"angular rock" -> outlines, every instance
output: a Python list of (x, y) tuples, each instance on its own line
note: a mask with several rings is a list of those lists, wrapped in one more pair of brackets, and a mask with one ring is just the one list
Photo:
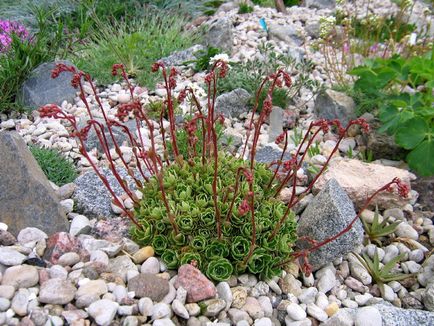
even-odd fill
[(116, 274), (122, 278), (125, 282), (127, 279), (127, 274), (129, 270), (133, 270), (137, 271), (137, 267), (136, 266), (128, 256), (124, 255), (116, 257), (110, 260), (109, 267), (109, 271), (112, 273)]
[(272, 23), (270, 24), (269, 25), (269, 37), (274, 40), (278, 41), (282, 41), (293, 45), (300, 46), (303, 42), (303, 40), (299, 32), (295, 26), (293, 25), (281, 25), (273, 23)]
[(63, 305), (73, 301), (76, 290), (75, 286), (72, 285), (70, 281), (57, 278), (53, 278), (55, 279), (50, 279), (43, 283), (40, 288), (39, 297), (39, 301), (42, 303)]
[(188, 303), (201, 301), (206, 299), (213, 298), (216, 294), (216, 289), (213, 283), (204, 276), (198, 269), (188, 263), (179, 267), (178, 272), (178, 276), (176, 281), (174, 285), (176, 289), (181, 286), (187, 291), (187, 301)]
[[(280, 159), (282, 152), (282, 151), (272, 146), (266, 146), (259, 148), (256, 153), (255, 158), (256, 161), (262, 163), (270, 163), (272, 162)], [(286, 153), (284, 156), (283, 160), (288, 160), (290, 159), (290, 155)]]
[(208, 31), (205, 37), (205, 42), (207, 46), (216, 48), (230, 53), (232, 51), (233, 43), (233, 34), (232, 29), (233, 25), (229, 18), (222, 18), (215, 20), (210, 23)]
[[(334, 160), (330, 163), (327, 171), (318, 179), (313, 188), (313, 192), (316, 193), (324, 187), (328, 180), (335, 179), (348, 195), (354, 203), (356, 207), (360, 208), (364, 206), (366, 199), (379, 189), (396, 177), (400, 178), (403, 182), (409, 185), (411, 180), (415, 178), (413, 174), (405, 170), (371, 163), (365, 163), (355, 159), (343, 159), (341, 160)], [(395, 191), (391, 193), (386, 191), (378, 194), (371, 203), (371, 207), (379, 206), (379, 209), (405, 206), (409, 202), (411, 198), (403, 198)]]
[(128, 291), (135, 291), (135, 297), (138, 298), (148, 297), (157, 302), (161, 301), (169, 292), (169, 282), (162, 278), (158, 277), (153, 274), (140, 274), (136, 276), (129, 280), (128, 285)]
[[(114, 217), (116, 216), (112, 210), (111, 207), (112, 198), (109, 192), (100, 179), (94, 171), (89, 171), (76, 178), (74, 182), (76, 186), (76, 189), (72, 197), (76, 205), (76, 211), (90, 218), (101, 218)], [(113, 191), (119, 196), (124, 192), (111, 171), (107, 169), (101, 169), (101, 173), (105, 175)], [(126, 173), (125, 170), (120, 170), (118, 173), (130, 183), (131, 179)]]
[(1, 284), (6, 286), (7, 285), (13, 286), (16, 288), (27, 288), (35, 286), (39, 282), (39, 277), (38, 270), (34, 266), (24, 265), (15, 266), (11, 267), (5, 270), (2, 279)]
[[(353, 220), (356, 215), (351, 201), (346, 193), (334, 179), (330, 179), (325, 185), (321, 191), (304, 211), (298, 223), (298, 237), (306, 236), (320, 242), (337, 234), (345, 228)], [(309, 262), (315, 270), (335, 259), (344, 255), (351, 251), (358, 245), (362, 243), (363, 237), (363, 228), (361, 223), (358, 219), (350, 230), (350, 231), (333, 241), (321, 247), (309, 255)], [(300, 247), (305, 248), (310, 246), (305, 242), (300, 240)]]
[(64, 72), (55, 79), (51, 79), (51, 73), (57, 63), (63, 63), (68, 65), (72, 65), (72, 63), (68, 61), (58, 61), (54, 62), (44, 63), (34, 69), (30, 74), (26, 81), (24, 82), (18, 95), (18, 99), (24, 106), (36, 109), (43, 105), (52, 103), (60, 105), (65, 100), (72, 104), (76, 96), (77, 90), (71, 86), (71, 81), (73, 74), (69, 72)]
[(362, 135), (367, 148), (371, 151), (374, 159), (382, 159), (380, 158), (399, 160), (404, 159), (407, 152), (401, 147), (396, 144), (394, 140), (394, 137), (383, 133), (376, 131), (374, 126), (371, 126), (373, 130), (366, 135)]
[(345, 128), (350, 120), (356, 118), (355, 108), (355, 104), (352, 98), (347, 95), (343, 93), (328, 89), (324, 93), (317, 95), (314, 106), (314, 111), (318, 118), (331, 119), (338, 119)]
[(249, 99), (250, 101), (251, 95), (247, 91), (241, 88), (238, 88), (232, 91), (222, 94), (217, 97), (215, 107), (217, 113), (221, 113), (227, 118), (238, 118), (239, 115), (247, 111), (247, 106)]
[(48, 234), (67, 230), (68, 226), (66, 216), (53, 189), (50, 185), (48, 180), (36, 161), (28, 149), (22, 138), (15, 132), (10, 132), (2, 131), (0, 135), (0, 203), (1, 221), (5, 223), (9, 226), (9, 232), (15, 235), (21, 230), (27, 227), (35, 227), (43, 231)]

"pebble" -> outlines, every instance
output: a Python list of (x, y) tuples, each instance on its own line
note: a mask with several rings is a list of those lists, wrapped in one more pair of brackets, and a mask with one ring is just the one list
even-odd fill
[(200, 313), (200, 306), (196, 303), (188, 303), (184, 305), (189, 315), (192, 317), (198, 316)]
[(245, 304), (242, 309), (248, 313), (253, 320), (258, 319), (264, 317), (264, 311), (263, 311), (259, 302), (256, 298), (252, 297), (248, 297)]
[(87, 309), (87, 311), (89, 314), (95, 321), (98, 325), (105, 326), (110, 326), (115, 316), (119, 306), (119, 304), (115, 302), (106, 299), (102, 299), (92, 303)]
[(291, 303), (287, 306), (286, 310), (290, 318), (296, 321), (305, 319), (307, 316), (307, 315), (304, 309), (299, 306), (299, 305), (295, 303)]
[(150, 257), (146, 260), (145, 260), (141, 266), (140, 272), (143, 273), (156, 274), (160, 272), (160, 264), (158, 259), (154, 257)]
[(410, 225), (408, 223), (404, 222), (401, 222), (397, 227), (395, 231), (395, 234), (399, 237), (409, 238), (414, 240), (418, 240), (419, 236), (418, 232)]
[(172, 313), (171, 307), (167, 304), (165, 303), (158, 303), (154, 305), (152, 311), (152, 320), (162, 319), (164, 318), (171, 317)]
[(318, 289), (314, 287), (310, 287), (310, 288), (303, 289), (301, 295), (297, 296), (300, 301), (301, 302), (307, 304), (316, 302), (315, 301), (315, 299), (318, 292)]
[(54, 279), (50, 279), (41, 284), (38, 300), (42, 303), (53, 304), (57, 304), (61, 305), (66, 304), (70, 302), (74, 299), (74, 294), (75, 296), (76, 289), (69, 281), (56, 278)]
[(80, 262), (80, 256), (75, 252), (68, 252), (59, 257), (59, 259), (57, 263), (62, 266), (72, 266)]
[(150, 298), (146, 297), (145, 298), (141, 298), (138, 303), (138, 307), (139, 311), (143, 316), (147, 317), (152, 315), (153, 309), (153, 302)]
[(149, 258), (154, 256), (154, 249), (150, 246), (146, 246), (142, 248), (141, 248), (133, 254), (133, 259), (136, 264), (140, 264), (147, 260)]
[(328, 316), (325, 311), (320, 308), (313, 303), (309, 303), (308, 305), (307, 303), (307, 314), (313, 317), (319, 321), (321, 321), (323, 322), (328, 319)]
[(336, 284), (336, 280), (335, 273), (330, 269), (326, 269), (324, 273), (321, 276), (318, 281), (317, 288), (319, 292), (325, 293), (329, 292), (335, 285)]
[(174, 299), (172, 303), (172, 309), (175, 314), (184, 319), (188, 319), (190, 316), (187, 310), (182, 302), (177, 299)]
[(369, 306), (370, 307), (364, 307), (357, 310), (355, 318), (355, 326), (382, 326), (383, 324), (381, 315), (377, 308)]
[(390, 245), (385, 248), (384, 249), (385, 253), (384, 257), (382, 261), (385, 265), (386, 264), (391, 260), (399, 255), (399, 250), (397, 246), (393, 245)]
[(16, 250), (8, 247), (0, 247), (0, 264), (2, 264), (8, 266), (13, 266), (22, 264), (23, 262), (27, 257)]
[(368, 271), (364, 268), (358, 260), (353, 256), (350, 260), (350, 271), (352, 276), (363, 283), (364, 285), (368, 285), (372, 283), (372, 278)]
[(16, 288), (28, 288), (36, 285), (39, 281), (39, 276), (38, 271), (35, 266), (25, 265), (18, 265), (20, 266), (15, 266), (7, 268), (4, 272), (1, 283), (3, 286), (8, 285), (13, 286)]
[(24, 316), (27, 314), (27, 310), (30, 294), (29, 290), (24, 288), (18, 290), (12, 300), (11, 305), (12, 310), (19, 316)]
[(27, 243), (40, 241), (40, 240), (48, 238), (47, 234), (39, 229), (34, 227), (28, 227), (23, 229), (18, 233), (17, 238), (18, 242), (23, 245), (27, 244)]
[(225, 300), (226, 304), (226, 309), (228, 309), (231, 307), (233, 300), (233, 294), (229, 285), (227, 282), (221, 282), (217, 284), (216, 288), (219, 298)]
[(87, 234), (89, 233), (91, 229), (91, 225), (89, 220), (86, 216), (82, 215), (76, 215), (72, 220), (70, 228), (69, 233), (74, 236), (77, 236), (81, 234)]

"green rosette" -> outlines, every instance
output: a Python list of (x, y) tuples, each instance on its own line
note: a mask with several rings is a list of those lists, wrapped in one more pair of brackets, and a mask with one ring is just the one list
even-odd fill
[(241, 228), (241, 234), (246, 238), (251, 238), (252, 236), (252, 224), (250, 222), (246, 222)]
[(227, 243), (223, 241), (214, 240), (209, 244), (205, 250), (205, 257), (208, 259), (212, 259), (222, 257), (227, 257), (229, 254), (229, 248)]
[(165, 251), (168, 245), (168, 238), (163, 235), (157, 235), (153, 238), (152, 245), (152, 246), (157, 254), (160, 255)]
[(165, 234), (168, 227), (168, 224), (162, 220), (158, 220), (154, 222), (154, 224), (155, 228), (158, 234)]
[(177, 247), (181, 247), (187, 244), (187, 240), (186, 236), (182, 233), (177, 233), (179, 234), (175, 235), (174, 231), (171, 231), (169, 237), (169, 242), (172, 244), (176, 245)]
[(177, 253), (174, 250), (170, 249), (166, 249), (161, 256), (162, 261), (165, 263), (168, 269), (176, 269), (179, 265), (179, 261)]
[(267, 254), (266, 250), (262, 248), (256, 248), (253, 253), (248, 262), (247, 267), (247, 268), (251, 273), (256, 274), (262, 274), (267, 265), (272, 263), (273, 259), (271, 255)]
[(277, 249), (280, 253), (284, 254), (288, 254), (292, 252), (292, 248), (294, 241), (292, 241), (290, 235), (288, 234), (281, 234), (283, 235), (278, 235), (274, 238), (277, 239)]
[(182, 255), (180, 261), (180, 265), (189, 264), (193, 261), (196, 261), (198, 267), (201, 268), (202, 264), (202, 258), (200, 254), (195, 252), (187, 252), (183, 254)]
[(204, 212), (200, 214), (199, 218), (201, 222), (202, 225), (206, 227), (211, 227), (215, 225), (215, 212), (210, 208), (209, 208), (204, 211)]
[(240, 261), (245, 257), (246, 257), (249, 252), (250, 244), (251, 246), (251, 241), (247, 240), (248, 239), (241, 237), (243, 236), (237, 236), (233, 238), (230, 251), (232, 256), (236, 261)]
[(191, 246), (196, 250), (200, 252), (204, 251), (207, 246), (208, 242), (208, 237), (202, 235), (198, 235), (193, 238), (191, 242)]
[(176, 223), (179, 228), (179, 229), (181, 232), (185, 232), (186, 234), (190, 234), (193, 229), (195, 225), (193, 218), (191, 216), (187, 216), (183, 215), (185, 216), (180, 216), (175, 219)]
[(272, 279), (272, 278), (276, 276), (280, 276), (282, 271), (281, 270), (280, 268), (276, 267), (281, 261), (282, 260), (278, 257), (271, 259), (271, 263), (266, 266), (265, 267), (261, 274), (261, 279), (266, 280)]
[(233, 271), (233, 267), (231, 263), (228, 259), (224, 258), (219, 258), (211, 261), (208, 264), (205, 272), (208, 277), (213, 280), (219, 282), (227, 280), (232, 275)]
[(270, 237), (271, 232), (267, 232), (267, 233), (262, 234), (260, 238), (259, 239), (259, 245), (268, 251), (272, 251), (272, 252), (276, 251), (280, 248), (279, 245), (279, 240), (280, 240), (277, 236), (272, 238), (273, 239), (269, 240), (269, 235)]
[(233, 227), (229, 224), (231, 223), (223, 223), (222, 226), (222, 234), (227, 238), (231, 238), (233, 230)]
[(153, 236), (153, 228), (151, 224), (149, 222), (145, 221), (141, 221), (142, 230), (137, 227), (133, 227), (131, 231), (132, 238), (139, 244), (143, 246), (147, 246), (148, 245), (152, 242)]

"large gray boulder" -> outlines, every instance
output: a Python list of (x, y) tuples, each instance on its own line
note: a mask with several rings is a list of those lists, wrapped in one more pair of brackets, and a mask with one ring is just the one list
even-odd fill
[[(303, 213), (298, 223), (297, 233), (299, 237), (308, 237), (319, 242), (334, 236), (347, 227), (356, 215), (352, 202), (346, 193), (334, 179), (330, 179), (324, 187), (307, 207)], [(314, 270), (318, 269), (337, 258), (349, 253), (362, 243), (363, 239), (363, 229), (361, 221), (357, 220), (349, 231), (340, 237), (311, 253), (308, 258)], [(299, 246), (303, 249), (311, 246), (304, 241), (299, 241)]]
[(247, 105), (251, 97), (251, 95), (245, 89), (239, 88), (230, 92), (222, 94), (217, 97), (215, 105), (216, 112), (222, 114), (228, 118), (238, 118), (239, 115), (247, 111)]
[(207, 46), (217, 48), (230, 53), (233, 47), (233, 34), (232, 29), (233, 25), (229, 18), (221, 18), (216, 20), (215, 20), (210, 23), (208, 31), (205, 37), (205, 43)]
[(71, 86), (72, 73), (68, 72), (63, 72), (55, 79), (51, 78), (51, 73), (57, 63), (64, 63), (68, 65), (72, 65), (72, 63), (68, 61), (56, 61), (58, 62), (43, 63), (33, 70), (25, 82), (24, 82), (18, 95), (18, 101), (28, 108), (36, 109), (47, 104), (56, 104), (60, 105), (64, 100), (73, 103), (77, 90)]
[(345, 127), (348, 123), (352, 119), (356, 118), (355, 105), (353, 99), (346, 94), (329, 89), (328, 89), (323, 93), (319, 94), (316, 98), (314, 106), (314, 111), (317, 117), (327, 119), (338, 119), (342, 124)]
[(17, 235), (19, 231), (27, 227), (36, 227), (48, 234), (52, 234), (58, 232), (68, 230), (68, 223), (65, 213), (59, 203), (59, 199), (50, 185), (48, 180), (22, 139), (16, 132), (8, 132), (4, 131), (0, 133), (0, 221), (7, 224), (11, 233)]
[(301, 31), (298, 30), (296, 26), (292, 24), (286, 25), (282, 25), (274, 23), (269, 24), (269, 36), (272, 40), (281, 41), (290, 44), (299, 46), (303, 43), (303, 39), (301, 36)]

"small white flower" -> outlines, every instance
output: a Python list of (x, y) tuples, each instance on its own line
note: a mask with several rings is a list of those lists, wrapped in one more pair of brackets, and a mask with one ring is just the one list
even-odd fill
[(229, 62), (229, 57), (228, 55), (224, 53), (220, 53), (212, 57), (209, 62), (211, 65), (215, 63), (215, 62), (219, 60), (223, 61), (227, 63)]
[(417, 37), (417, 33), (412, 33), (410, 36), (409, 40), (409, 44), (413, 46), (416, 44)]

